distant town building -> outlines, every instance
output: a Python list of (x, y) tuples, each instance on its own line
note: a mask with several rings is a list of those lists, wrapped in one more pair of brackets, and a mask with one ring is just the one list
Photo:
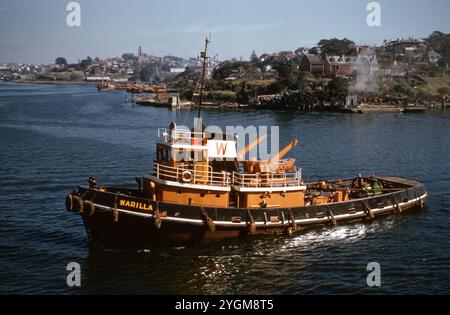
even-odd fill
[(119, 83), (126, 83), (128, 82), (128, 78), (114, 78), (113, 77), (112, 82)]
[(357, 75), (357, 72), (354, 66), (349, 64), (344, 64), (346, 65), (340, 65), (335, 73), (334, 73), (336, 77), (348, 78), (353, 77)]
[(186, 71), (186, 68), (170, 68), (170, 73), (175, 73), (179, 74), (177, 73), (182, 73)]
[(92, 82), (109, 81), (107, 82), (111, 81), (111, 77), (107, 76), (87, 76), (86, 79), (86, 81)]
[(353, 68), (356, 61), (356, 56), (348, 56), (344, 55), (340, 56), (334, 55), (326, 55), (323, 60), (324, 60), (324, 75), (328, 75), (349, 76), (351, 73), (351, 69)]
[(413, 52), (418, 49), (424, 46), (423, 42), (416, 39), (398, 39), (396, 40), (388, 41), (384, 43), (384, 50), (395, 54), (402, 54), (406, 52)]
[(381, 76), (383, 81), (391, 81), (396, 80), (396, 79), (405, 77), (407, 74), (407, 66), (403, 64), (400, 64), (395, 61), (392, 65), (385, 66), (381, 68), (379, 72)]
[(265, 53), (261, 54), (258, 58), (258, 61), (263, 63), (263, 62), (267, 61), (270, 56), (270, 54)]
[(430, 63), (435, 64), (437, 64), (440, 59), (441, 59), (441, 55), (437, 53), (433, 50), (430, 50), (428, 54), (428, 58)]
[(310, 54), (306, 54), (301, 58), (299, 69), (303, 72), (307, 72), (312, 75), (323, 75), (324, 73), (324, 63), (322, 59), (319, 55)]

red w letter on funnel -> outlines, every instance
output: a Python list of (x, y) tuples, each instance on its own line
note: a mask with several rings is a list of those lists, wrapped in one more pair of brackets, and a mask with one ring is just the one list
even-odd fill
[(227, 144), (229, 143), (217, 142), (216, 145), (216, 151), (218, 156), (225, 156), (227, 149)]

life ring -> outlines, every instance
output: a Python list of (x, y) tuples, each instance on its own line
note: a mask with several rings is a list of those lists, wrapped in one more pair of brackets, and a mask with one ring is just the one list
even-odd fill
[(73, 196), (72, 199), (73, 203), (72, 204), (72, 211), (77, 212), (83, 213), (83, 201), (81, 197), (77, 196)]
[(73, 206), (73, 199), (72, 194), (68, 194), (65, 200), (65, 202), (66, 210), (70, 212), (71, 210), (72, 212)]
[(187, 170), (186, 170), (182, 172), (182, 175), (181, 180), (186, 183), (190, 183), (192, 180), (192, 172)]

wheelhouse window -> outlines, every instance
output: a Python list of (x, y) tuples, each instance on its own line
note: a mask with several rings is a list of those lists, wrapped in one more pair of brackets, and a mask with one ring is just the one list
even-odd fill
[(157, 159), (162, 162), (169, 162), (171, 158), (170, 150), (166, 147), (162, 146), (158, 146), (157, 149)]

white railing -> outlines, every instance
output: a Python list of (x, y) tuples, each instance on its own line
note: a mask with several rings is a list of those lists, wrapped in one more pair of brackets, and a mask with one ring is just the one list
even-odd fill
[(231, 182), (231, 174), (227, 172), (213, 172), (212, 168), (211, 166), (195, 165), (194, 167), (184, 164), (173, 167), (156, 163), (154, 163), (153, 175), (160, 179), (195, 185), (203, 185), (225, 187), (230, 186)]
[(251, 174), (239, 173), (233, 172), (233, 184), (237, 186), (246, 187), (282, 187), (299, 186), (303, 185), (302, 178), (301, 169), (294, 172), (271, 172)]
[(172, 130), (164, 128), (158, 128), (158, 139), (163, 142), (166, 143), (192, 144), (195, 143), (201, 145), (203, 140), (205, 137), (205, 132), (194, 132), (184, 129), (172, 129)]
[(294, 172), (270, 172), (251, 174), (234, 172), (231, 174), (228, 172), (213, 172), (212, 166), (202, 165), (193, 165), (184, 164), (173, 167), (157, 163), (154, 163), (153, 171), (153, 175), (159, 179), (195, 185), (203, 185), (221, 187), (227, 187), (232, 184), (237, 186), (246, 187), (284, 187), (301, 186), (303, 185), (301, 169)]

